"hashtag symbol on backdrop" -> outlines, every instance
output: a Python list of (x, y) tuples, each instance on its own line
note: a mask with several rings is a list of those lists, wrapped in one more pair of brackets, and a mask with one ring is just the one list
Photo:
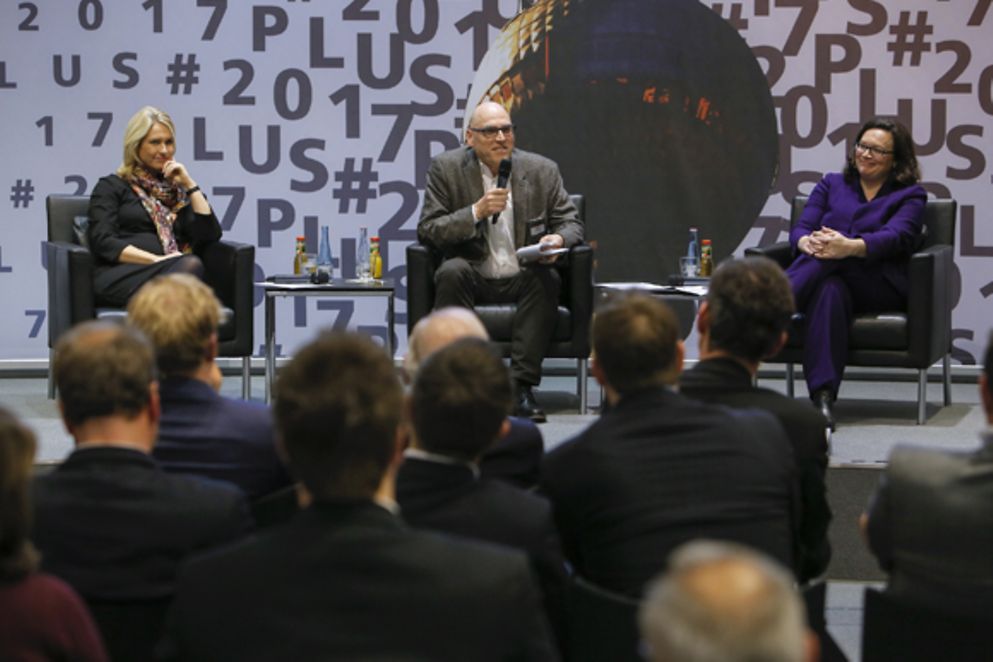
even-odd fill
[[(743, 18), (743, 7), (741, 2), (729, 3), (729, 14), (726, 19), (729, 24), (736, 30), (745, 30), (749, 28), (749, 23), (747, 19)], [(725, 3), (721, 2), (716, 2), (711, 5), (711, 9), (720, 16), (724, 17), (724, 9)]]
[(183, 54), (177, 53), (173, 62), (168, 65), (169, 74), (166, 78), (166, 82), (170, 87), (170, 93), (174, 95), (178, 94), (181, 86), (183, 89), (182, 93), (185, 95), (191, 94), (193, 85), (199, 82), (198, 73), (200, 69), (200, 65), (196, 62), (196, 55), (191, 53), (187, 55), (185, 61)]
[(25, 180), (17, 179), (15, 185), (11, 187), (11, 194), (10, 198), (14, 208), (18, 208), (22, 207), (27, 208), (34, 197), (33, 193), (35, 189), (30, 179)]
[(933, 26), (927, 24), (927, 11), (918, 11), (916, 17), (916, 23), (911, 24), (910, 17), (911, 11), (901, 11), (898, 23), (889, 27), (890, 34), (894, 35), (894, 39), (887, 44), (887, 50), (893, 52), (893, 66), (903, 66), (904, 55), (909, 53), (911, 66), (920, 66), (922, 53), (931, 51), (931, 42), (927, 41), (927, 35), (933, 34)]
[(355, 158), (345, 158), (345, 165), (342, 171), (335, 172), (335, 181), (342, 183), (333, 193), (333, 198), (339, 200), (339, 213), (346, 213), (350, 211), (350, 201), (356, 200), (356, 213), (366, 213), (368, 200), (375, 198), (376, 192), (371, 184), (378, 181), (378, 173), (372, 170), (373, 158), (363, 158), (361, 170), (355, 171)]

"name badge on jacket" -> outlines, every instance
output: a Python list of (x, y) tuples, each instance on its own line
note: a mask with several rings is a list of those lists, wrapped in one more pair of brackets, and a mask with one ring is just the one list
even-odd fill
[(546, 234), (547, 234), (547, 229), (544, 216), (531, 220), (526, 223), (526, 228), (528, 240), (532, 241)]

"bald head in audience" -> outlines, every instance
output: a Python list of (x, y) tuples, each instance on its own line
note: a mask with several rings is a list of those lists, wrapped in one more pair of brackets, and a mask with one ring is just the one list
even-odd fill
[(412, 379), (418, 368), (431, 354), (459, 339), (468, 337), (489, 340), (488, 333), (480, 320), (471, 310), (460, 307), (446, 307), (437, 310), (420, 320), (415, 326), (408, 340), (408, 351), (404, 361), (406, 375)]
[(760, 554), (739, 545), (708, 541), (695, 541), (676, 549), (671, 556), (668, 571), (650, 587), (639, 614), (642, 636), (650, 649), (650, 659), (654, 662), (808, 662), (818, 659), (816, 637), (807, 630), (803, 605), (788, 573)]

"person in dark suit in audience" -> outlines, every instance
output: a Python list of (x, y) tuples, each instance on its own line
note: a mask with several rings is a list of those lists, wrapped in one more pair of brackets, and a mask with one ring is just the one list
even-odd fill
[(402, 389), (389, 356), (364, 336), (328, 332), (302, 348), (280, 374), (274, 408), (279, 440), (292, 472), (301, 482), (301, 500), (307, 507), (286, 524), (263, 531), (253, 540), (192, 562), (184, 572), (159, 654), (166, 660), (375, 660), (557, 660), (526, 556), (512, 549), (407, 528), (398, 515), (394, 486), (405, 440), (401, 423)]
[(39, 571), (39, 555), (28, 538), (31, 516), (28, 496), (36, 445), (35, 436), (12, 414), (0, 406), (0, 660), (71, 660), (77, 662), (105, 662), (108, 658), (98, 630), (87, 608), (75, 591), (58, 578)]
[(662, 301), (638, 295), (627, 297), (599, 311), (593, 322), (594, 373), (612, 407), (586, 430), (547, 454), (542, 469), (541, 490), (550, 497), (564, 550), (576, 573), (605, 588), (639, 597), (647, 581), (664, 568), (667, 553), (684, 541), (699, 537), (732, 540), (760, 549), (789, 567), (793, 567), (794, 513), (797, 506), (795, 463), (790, 445), (780, 425), (770, 414), (757, 410), (736, 410), (691, 400), (674, 390), (684, 359), (677, 318)]
[(747, 548), (724, 542), (701, 540), (682, 545), (671, 555), (668, 571), (653, 582), (640, 608), (639, 619), (642, 636), (647, 649), (646, 660), (653, 662), (741, 662), (762, 660), (768, 662), (815, 662), (819, 659), (817, 636), (807, 628), (804, 606), (789, 574), (770, 559)]
[[(537, 425), (528, 418), (511, 416), (507, 433), (485, 450), (479, 462), (480, 474), (485, 478), (497, 478), (524, 488), (531, 489), (537, 485), (541, 459), (544, 452), (543, 437)], [(408, 340), (408, 351), (405, 357), (405, 371), (410, 381), (414, 378), (420, 363), (437, 350), (460, 338), (469, 337), (489, 339), (485, 327), (471, 310), (459, 307), (449, 307), (435, 310), (416, 324)]]
[[(97, 613), (107, 604), (161, 603), (162, 609), (149, 609), (161, 620), (166, 602), (172, 597), (179, 565), (188, 555), (244, 537), (252, 527), (244, 495), (235, 487), (223, 482), (165, 473), (150, 455), (157, 435), (160, 408), (153, 349), (144, 335), (131, 327), (104, 321), (92, 321), (76, 326), (60, 339), (55, 348), (54, 370), (59, 396), (58, 404), (66, 429), (74, 437), (75, 449), (59, 467), (34, 479), (32, 498), (34, 511), (33, 542), (42, 554), (42, 569), (69, 583)], [(119, 657), (107, 629), (108, 624), (96, 613), (113, 659)], [(152, 640), (143, 642), (150, 656)]]
[(290, 479), (276, 451), (274, 430), (269, 407), (261, 403), (227, 398), (218, 393), (222, 377), (216, 362), (221, 305), (209, 286), (188, 274), (173, 274), (158, 277), (143, 286), (128, 303), (128, 321), (147, 335), (154, 345), (160, 377), (159, 388), (162, 410), (158, 439), (152, 454), (166, 471), (204, 476), (227, 481), (241, 488), (252, 500), (290, 485)]
[(861, 521), (871, 551), (888, 574), (887, 593), (910, 602), (968, 617), (988, 619), (993, 606), (993, 502), (993, 337), (991, 333), (988, 341), (978, 388), (987, 426), (980, 434), (980, 448), (970, 451), (950, 451), (898, 445), (893, 451), (876, 493)]
[(433, 353), (418, 370), (408, 404), (414, 431), (397, 479), (397, 497), (403, 519), (411, 525), (507, 545), (528, 552), (543, 588), (550, 617), (554, 624), (563, 622), (562, 607), (567, 576), (549, 504), (545, 499), (497, 480), (481, 478), (478, 463), (484, 451), (511, 427), (507, 417), (512, 405), (512, 389), (506, 366), (484, 339), (465, 337)]
[(825, 475), (828, 462), (827, 423), (820, 411), (807, 402), (798, 401), (771, 390), (755, 386), (753, 382), (761, 360), (777, 353), (786, 341), (788, 325), (795, 308), (789, 282), (778, 265), (764, 257), (727, 260), (720, 265), (711, 279), (708, 292), (697, 316), (700, 362), (680, 376), (680, 392), (695, 399), (737, 408), (757, 408), (770, 412), (778, 419), (791, 443), (798, 470), (801, 508), (797, 528), (796, 572), (801, 582), (815, 578), (827, 568), (831, 552), (827, 534), (831, 513), (826, 494)]

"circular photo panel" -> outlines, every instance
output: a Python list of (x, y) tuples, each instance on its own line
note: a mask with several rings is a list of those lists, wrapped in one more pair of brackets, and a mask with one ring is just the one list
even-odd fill
[(697, 227), (701, 238), (711, 238), (715, 263), (735, 251), (763, 208), (776, 174), (778, 151), (777, 123), (770, 91), (760, 65), (738, 33), (718, 15), (696, 0), (540, 0), (507, 23), (483, 60), (471, 87), (465, 122), (477, 103), (488, 99), (503, 103), (516, 125), (516, 147), (549, 157), (559, 163), (567, 191), (586, 195), (586, 239), (596, 246), (597, 282), (644, 281), (663, 283), (679, 270), (679, 257), (687, 253), (689, 227)]

